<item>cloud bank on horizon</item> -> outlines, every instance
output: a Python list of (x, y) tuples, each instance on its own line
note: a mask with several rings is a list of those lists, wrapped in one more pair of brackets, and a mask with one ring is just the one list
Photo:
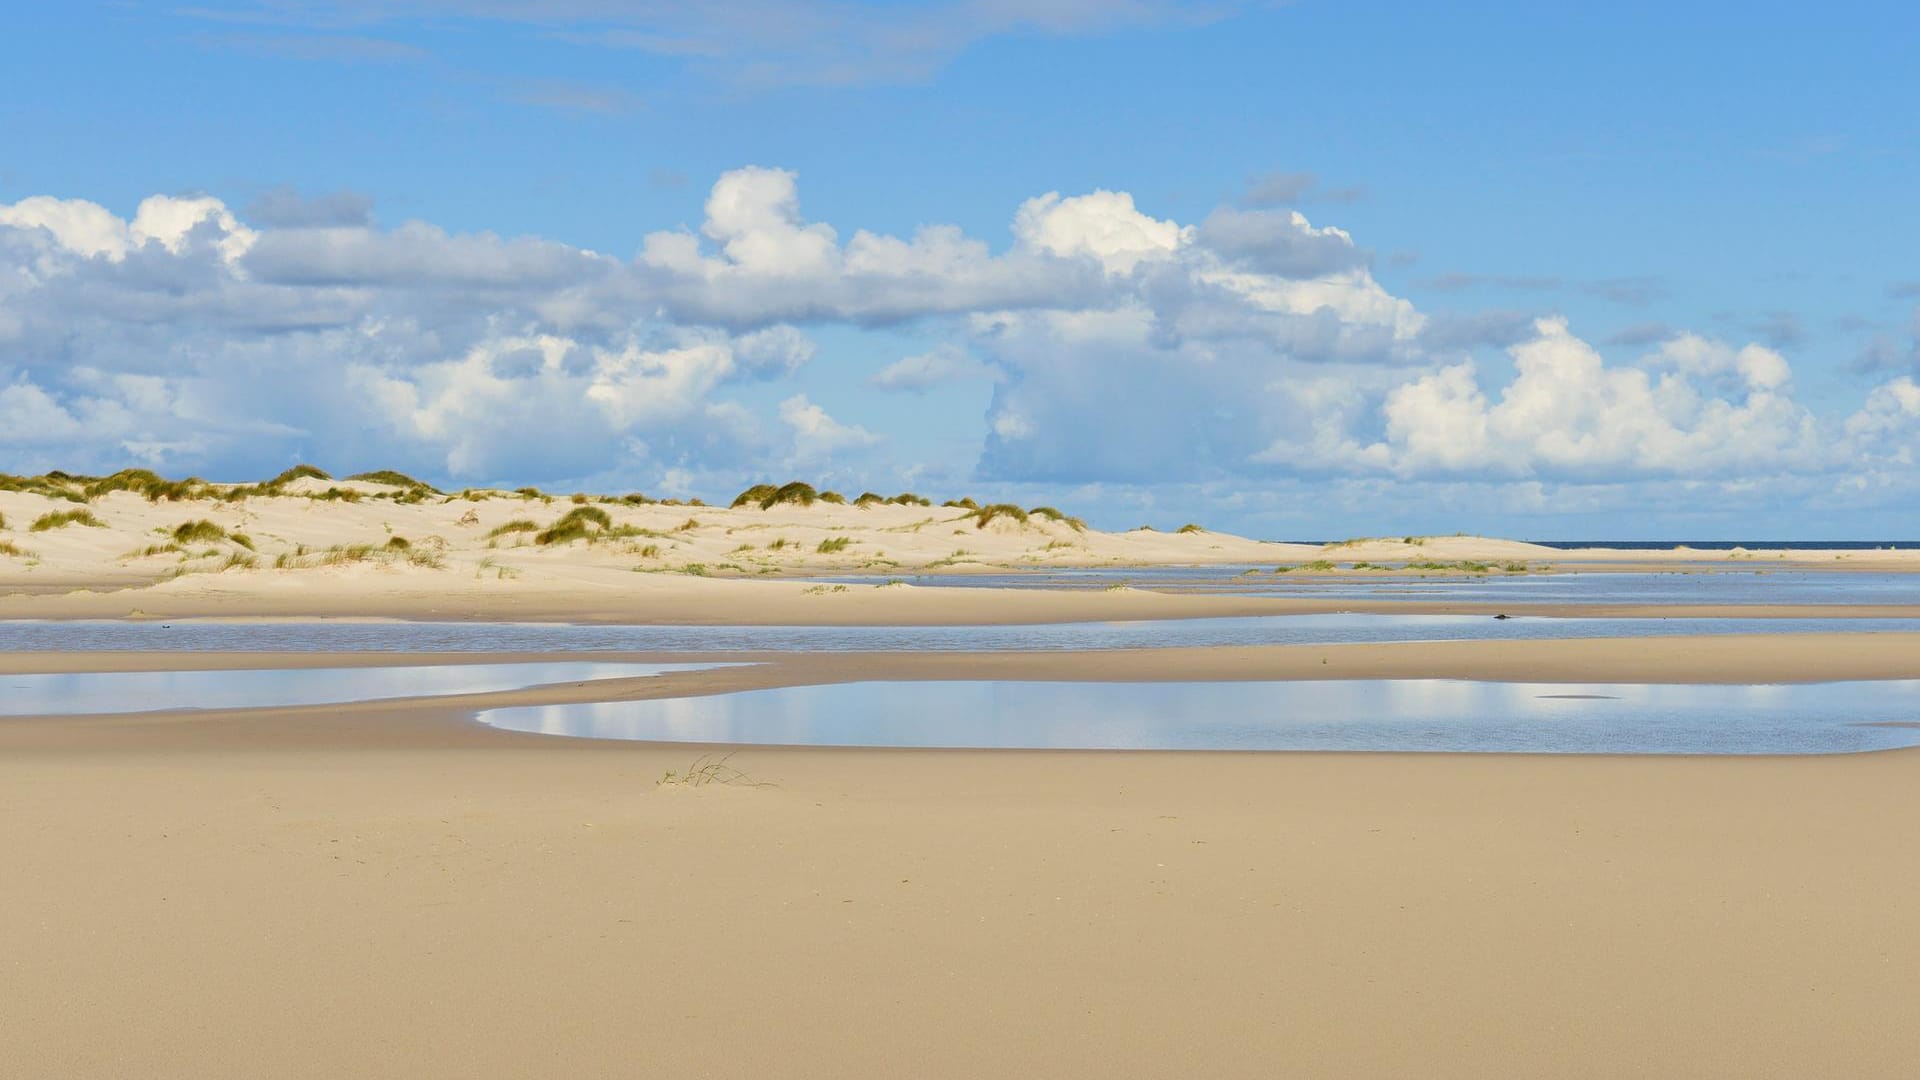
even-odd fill
[(1666, 484), (1708, 499), (1781, 483), (1851, 499), (1908, 499), (1920, 484), (1920, 387), (1910, 373), (1884, 379), (1845, 410), (1821, 414), (1797, 399), (1790, 358), (1770, 346), (1675, 331), (1609, 358), (1560, 317), (1475, 319), (1420, 311), (1375, 281), (1370, 251), (1343, 230), (1261, 198), (1186, 223), (1153, 216), (1125, 192), (1041, 193), (1010, 209), (1011, 241), (997, 245), (942, 224), (901, 235), (839, 230), (806, 217), (794, 172), (752, 165), (718, 177), (697, 227), (653, 230), (629, 259), (538, 238), (449, 232), (424, 221), (379, 228), (363, 200), (277, 198), (244, 217), (215, 197), (153, 195), (124, 217), (86, 200), (39, 196), (0, 205), (0, 446), (16, 466), (108, 469), (126, 465), (247, 477), (300, 457), (408, 469), (456, 483), (614, 478), (639, 487), (717, 492), (798, 469), (878, 487), (923, 476), (925, 463), (900, 459), (887, 414), (834, 416), (803, 392), (776, 390), (817, 358), (819, 334), (911, 326), (939, 343), (868, 372), (868, 385), (896, 395), (972, 381), (989, 394), (976, 460), (953, 475), (984, 485), (1249, 491), (1329, 482), (1388, 504), (1409, 492), (1471, 487), (1521, 504), (1570, 499), (1630, 500)]

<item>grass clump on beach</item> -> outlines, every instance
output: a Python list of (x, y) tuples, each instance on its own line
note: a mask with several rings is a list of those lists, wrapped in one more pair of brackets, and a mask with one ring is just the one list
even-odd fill
[(603, 510), (596, 506), (577, 506), (534, 537), (535, 543), (544, 546), (569, 543), (575, 540), (591, 538), (597, 530), (605, 530), (611, 527), (611, 517)]
[(39, 517), (30, 525), (29, 532), (44, 532), (64, 528), (71, 525), (77, 525), (94, 528), (106, 527), (91, 511), (84, 509), (50, 512)]
[(818, 554), (830, 554), (844, 551), (853, 540), (849, 537), (843, 536), (822, 540), (815, 549)]
[(1039, 506), (1029, 509), (1028, 514), (1033, 517), (1044, 517), (1061, 524), (1067, 525), (1076, 531), (1086, 531), (1086, 523), (1080, 518), (1068, 515), (1053, 506)]
[(248, 549), (253, 547), (252, 541), (243, 534), (233, 534), (215, 522), (202, 519), (182, 523), (169, 532), (174, 543), (181, 545), (215, 542), (230, 541)]
[(796, 480), (783, 485), (756, 484), (741, 492), (730, 504), (731, 508), (754, 506), (762, 510), (769, 510), (778, 505), (793, 504), (805, 507), (813, 505), (817, 500), (844, 505), (844, 497), (835, 492), (819, 492), (811, 485)]
[(331, 474), (313, 465), (302, 463), (289, 468), (267, 482), (267, 487), (279, 488), (301, 478), (323, 481), (332, 481)]
[(202, 497), (208, 493), (208, 484), (195, 476), (179, 481), (168, 480), (149, 470), (136, 468), (121, 470), (108, 476), (92, 480), (85, 485), (82, 494), (87, 502), (116, 491), (128, 491), (145, 497), (149, 502), (178, 501)]
[(667, 769), (655, 786), (695, 788), (712, 785), (738, 785), (752, 787), (774, 786), (767, 782), (756, 780), (729, 764), (733, 751), (722, 755), (702, 754), (684, 771)]
[(1182, 525), (1175, 531), (1179, 534), (1195, 534), (1207, 532), (1200, 524), (1190, 522)]
[(438, 496), (440, 489), (424, 480), (418, 480), (390, 469), (375, 469), (370, 473), (353, 473), (348, 480), (360, 480), (369, 484), (385, 484), (391, 488), (407, 488), (407, 492), (424, 492)]
[(1022, 525), (1028, 522), (1029, 516), (1027, 511), (1014, 504), (1006, 503), (997, 503), (975, 509), (969, 516), (976, 520), (976, 529), (983, 529), (997, 517), (1006, 517)]
[(0, 540), (0, 556), (19, 558), (31, 558), (35, 557), (33, 553), (21, 548), (12, 541)]
[(83, 493), (71, 486), (72, 477), (62, 474), (50, 474), (34, 477), (20, 476), (12, 474), (0, 474), (0, 491), (12, 491), (42, 495), (47, 498), (62, 499), (78, 503), (86, 501)]

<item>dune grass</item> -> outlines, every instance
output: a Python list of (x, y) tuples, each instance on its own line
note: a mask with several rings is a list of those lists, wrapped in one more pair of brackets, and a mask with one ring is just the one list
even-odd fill
[(569, 543), (576, 540), (589, 538), (611, 527), (611, 518), (604, 509), (590, 505), (580, 505), (569, 511), (546, 529), (536, 534), (535, 539), (536, 544), (546, 546)]
[(1006, 517), (1022, 525), (1028, 523), (1029, 515), (1027, 511), (1014, 504), (1006, 503), (998, 503), (976, 508), (969, 516), (975, 520), (977, 529), (983, 529), (997, 517)]
[(1448, 572), (1488, 573), (1492, 568), (1491, 564), (1469, 560), (1450, 562), (1431, 560), (1420, 560), (1405, 563), (1407, 569), (1414, 570)]
[(816, 546), (816, 554), (831, 554), (844, 551), (853, 541), (850, 537), (841, 536), (823, 540)]
[(535, 522), (529, 519), (513, 519), (493, 529), (487, 533), (487, 539), (496, 539), (503, 536), (519, 533), (532, 533), (540, 531), (540, 526)]
[(397, 470), (384, 469), (352, 474), (347, 480), (379, 484), (402, 488), (412, 491), (440, 494), (439, 490), (427, 483)]
[(756, 505), (760, 510), (769, 510), (778, 505), (791, 504), (802, 506), (811, 506), (817, 501), (845, 503), (844, 497), (835, 492), (819, 492), (812, 485), (798, 481), (792, 481), (783, 485), (756, 484), (741, 492), (730, 504), (730, 509)]
[(195, 476), (178, 481), (168, 480), (147, 469), (132, 468), (121, 470), (108, 476), (92, 480), (85, 484), (81, 494), (88, 502), (115, 491), (128, 491), (145, 497), (149, 502), (180, 501), (204, 497), (210, 493), (208, 484)]
[(323, 481), (332, 481), (332, 475), (324, 470), (310, 464), (301, 463), (289, 468), (266, 483), (270, 487), (282, 487), (296, 480), (305, 478)]
[(1176, 530), (1177, 534), (1195, 534), (1207, 532), (1200, 524), (1190, 522), (1183, 525)]
[(63, 528), (73, 525), (95, 528), (106, 527), (91, 511), (84, 509), (75, 510), (51, 512), (40, 516), (30, 525), (29, 532), (44, 532)]
[(19, 558), (32, 558), (37, 557), (31, 552), (21, 548), (13, 542), (8, 540), (0, 540), (0, 556)]
[(184, 522), (175, 527), (169, 534), (176, 544), (184, 545), (197, 543), (220, 542), (230, 539), (227, 530), (215, 522), (203, 519)]
[(1085, 531), (1087, 527), (1085, 522), (1080, 518), (1068, 515), (1053, 506), (1039, 506), (1029, 509), (1028, 514), (1032, 517), (1044, 517), (1061, 524), (1065, 524), (1077, 531)]
[(980, 505), (970, 497), (958, 498), (941, 503), (943, 507), (976, 510), (980, 509)]
[(1336, 564), (1328, 560), (1321, 559), (1294, 566), (1278, 566), (1272, 572), (1276, 574), (1287, 573), (1295, 571), (1316, 572), (1328, 572), (1336, 569)]

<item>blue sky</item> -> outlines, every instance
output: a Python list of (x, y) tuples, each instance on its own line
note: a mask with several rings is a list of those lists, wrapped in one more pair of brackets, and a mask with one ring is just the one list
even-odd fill
[(1913, 209), (1920, 154), (1920, 14), (1893, 4), (1172, 4), (1135, 0), (872, 4), (754, 0), (718, 7), (594, 0), (213, 0), (199, 5), (79, 4), (15, 14), (0, 68), (0, 300), (0, 453), (14, 470), (146, 464), (219, 476), (258, 476), (305, 457), (339, 469), (398, 466), (453, 483), (513, 481), (724, 495), (747, 482), (802, 473), (840, 485), (1068, 502), (1108, 527), (1198, 520), (1270, 537), (1467, 529), (1537, 536), (1904, 536), (1920, 486), (1920, 216)]

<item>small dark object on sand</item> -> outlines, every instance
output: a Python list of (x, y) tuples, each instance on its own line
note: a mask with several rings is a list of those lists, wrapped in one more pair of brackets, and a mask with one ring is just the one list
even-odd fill
[(1496, 616), (1492, 617), (1496, 620), (1507, 620), (1512, 617), (1504, 613), (1494, 615)]

